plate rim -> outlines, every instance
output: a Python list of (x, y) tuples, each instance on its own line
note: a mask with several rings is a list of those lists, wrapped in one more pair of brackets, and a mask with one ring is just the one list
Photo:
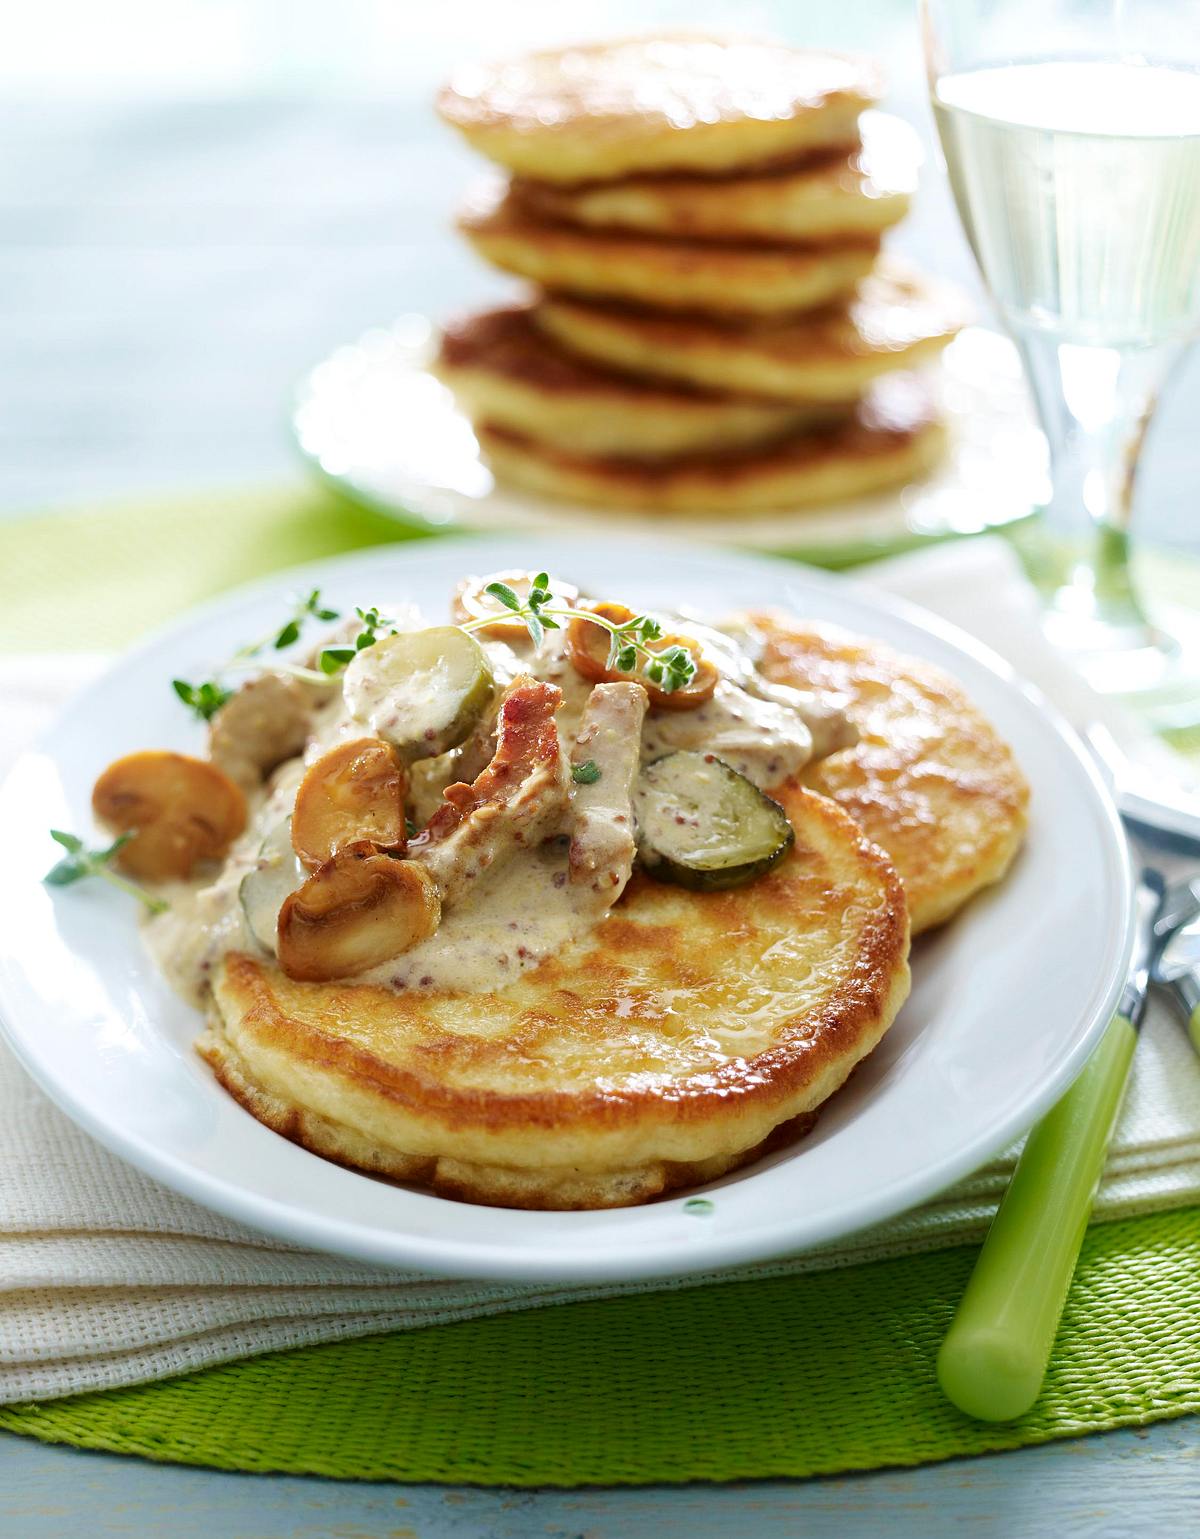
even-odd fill
[[(13, 1021), (22, 1013), (8, 959), (0, 952), (0, 1031), (25, 1071), (67, 1116), (109, 1151), (165, 1185), (214, 1212), (278, 1239), (395, 1270), (410, 1268), (435, 1275), (501, 1281), (600, 1284), (693, 1275), (801, 1253), (850, 1236), (918, 1206), (972, 1172), (1034, 1124), (1074, 1079), (1106, 1028), (1125, 982), (1133, 943), (1132, 870), (1123, 828), (1111, 791), (1082, 742), (1046, 697), (982, 642), (919, 605), (859, 582), (767, 554), (687, 543), (686, 555), (770, 567), (829, 591), (851, 589), (858, 600), (968, 656), (1030, 706), (1083, 771), (1108, 836), (1105, 853), (1117, 882), (1112, 918), (1124, 941), (1110, 951), (1108, 969), (1055, 1072), (1031, 1089), (1020, 1108), (997, 1120), (936, 1166), (883, 1185), (853, 1209), (849, 1224), (833, 1217), (795, 1237), (802, 1225), (776, 1225), (767, 1239), (755, 1232), (700, 1238), (685, 1249), (657, 1240), (648, 1253), (612, 1264), (610, 1258), (566, 1261), (542, 1252), (535, 1258), (520, 1245), (473, 1244), (338, 1221), (245, 1189), (96, 1116), (29, 1051), (38, 1027), (22, 1037)], [(233, 608), (324, 573), (353, 568), (381, 558), (407, 565), (441, 564), (448, 552), (441, 541), (373, 546), (289, 568), (238, 585), (189, 608), (117, 655), (101, 679), (153, 654), (163, 642)], [(18, 757), (0, 784), (0, 813), (24, 762), (39, 751), (44, 754), (75, 706), (73, 699)], [(447, 541), (462, 548), (506, 545), (523, 535), (455, 533)], [(623, 543), (680, 556), (681, 546), (641, 536), (623, 538)], [(595, 538), (567, 533), (542, 537), (587, 548)]]

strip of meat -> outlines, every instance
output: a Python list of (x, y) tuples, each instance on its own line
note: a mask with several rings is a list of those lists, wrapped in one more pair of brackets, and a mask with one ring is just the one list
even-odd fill
[(571, 757), (573, 767), (594, 766), (595, 774), (572, 784), (570, 795), (573, 817), (569, 864), (569, 881), (579, 892), (590, 891), (600, 912), (616, 903), (630, 877), (635, 849), (632, 806), (632, 785), (639, 766), (642, 728), (648, 705), (647, 691), (638, 683), (599, 683), (592, 690), (585, 707)]
[(446, 788), (443, 802), (420, 835), (409, 844), (409, 856), (425, 864), (440, 888), (443, 909), (458, 903), (476, 877), (521, 847), (533, 847), (560, 830), (567, 810), (568, 769), (560, 744), (555, 715), (561, 700), (560, 689), (525, 675), (516, 679), (504, 694), (497, 722), (497, 749), (491, 761), (470, 786), (459, 783)]

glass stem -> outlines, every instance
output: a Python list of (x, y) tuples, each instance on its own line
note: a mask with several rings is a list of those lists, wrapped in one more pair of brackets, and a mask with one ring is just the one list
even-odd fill
[(1045, 510), (1045, 528), (1054, 546), (1057, 587), (1051, 598), (1050, 627), (1056, 614), (1064, 621), (1060, 640), (1078, 650), (1099, 652), (1163, 644), (1145, 615), (1133, 581), (1129, 561), (1129, 530), (1136, 474), (1144, 438), (1166, 378), (1181, 352), (1178, 346), (1118, 348), (1064, 342), (1045, 332), (1025, 331), (1017, 337), (1049, 447), (1052, 482), (1051, 500)]

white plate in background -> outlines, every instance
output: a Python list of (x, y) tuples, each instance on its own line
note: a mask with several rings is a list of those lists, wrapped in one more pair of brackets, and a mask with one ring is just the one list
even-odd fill
[(495, 483), (466, 417), (456, 407), (450, 391), (427, 369), (435, 344), (434, 327), (425, 317), (411, 315), (335, 351), (301, 382), (292, 421), (296, 442), (313, 468), (347, 494), (413, 527), (441, 529), (658, 535), (786, 554), (826, 566), (843, 566), (943, 539), (993, 530), (1027, 517), (1045, 491), (1045, 443), (1034, 425), (1016, 350), (1007, 339), (981, 328), (968, 328), (947, 348), (937, 375), (949, 441), (946, 457), (930, 474), (905, 484), (827, 507), (744, 514), (652, 514), (599, 508), (530, 494)]

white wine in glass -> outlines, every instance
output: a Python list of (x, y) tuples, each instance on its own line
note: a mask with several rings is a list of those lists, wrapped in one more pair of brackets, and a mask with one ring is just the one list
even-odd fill
[(1007, 0), (925, 0), (923, 18), (933, 106), (952, 188), (967, 237), (1001, 317), (1019, 346), (1050, 448), (1053, 488), (1045, 520), (1064, 557), (1062, 578), (1047, 607), (1047, 629), (1100, 688), (1152, 698), (1172, 696), (1185, 682), (1200, 712), (1200, 639), (1150, 623), (1133, 586), (1128, 563), (1128, 532), (1135, 475), (1145, 432), (1166, 378), (1200, 328), (1200, 75), (1178, 51), (1192, 46), (1200, 63), (1200, 3), (1153, 4), (1130, 0), (1046, 0), (1034, 7)]

